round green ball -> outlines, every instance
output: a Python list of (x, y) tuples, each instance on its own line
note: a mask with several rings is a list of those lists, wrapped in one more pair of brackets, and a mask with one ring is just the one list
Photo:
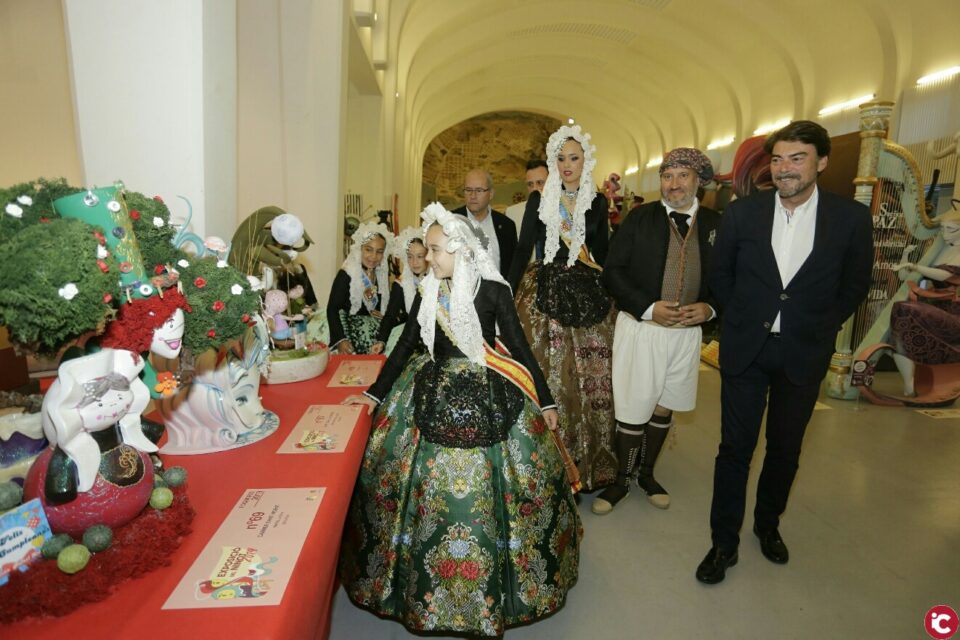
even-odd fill
[(169, 485), (160, 474), (154, 474), (154, 487), (157, 488), (167, 487)]
[(150, 499), (150, 506), (158, 510), (162, 510), (170, 507), (173, 501), (173, 493), (169, 488), (163, 487), (153, 489)]
[(41, 553), (44, 558), (50, 560), (56, 559), (63, 549), (73, 544), (73, 540), (69, 534), (61, 533), (48, 538), (43, 544), (41, 548)]
[(8, 510), (17, 506), (22, 502), (23, 492), (19, 484), (11, 481), (0, 483), (0, 512)]
[(184, 484), (187, 479), (187, 473), (184, 467), (176, 466), (168, 469), (164, 472), (163, 477), (164, 481), (171, 487), (178, 487)]
[(59, 569), (63, 572), (69, 574), (75, 574), (84, 568), (88, 563), (91, 556), (90, 551), (84, 546), (80, 544), (71, 544), (62, 550), (57, 557), (57, 564)]
[(113, 534), (112, 530), (106, 525), (99, 524), (89, 527), (84, 533), (82, 539), (83, 544), (93, 553), (104, 551), (112, 545)]

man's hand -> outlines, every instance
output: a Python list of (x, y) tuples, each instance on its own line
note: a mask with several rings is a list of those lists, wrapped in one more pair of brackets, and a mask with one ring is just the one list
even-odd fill
[(380, 354), (384, 351), (385, 343), (380, 340), (372, 345), (370, 352), (373, 354)]
[(353, 346), (350, 340), (342, 340), (336, 347), (337, 352), (340, 354), (351, 355), (355, 353)]
[(678, 324), (682, 319), (682, 315), (678, 302), (666, 301), (661, 300), (654, 303), (652, 315), (654, 321), (663, 326), (670, 327)]
[(557, 409), (548, 409), (544, 411), (543, 410), (542, 415), (549, 429), (554, 431), (558, 428), (559, 416)]
[(708, 304), (701, 302), (697, 302), (679, 308), (679, 312), (681, 315), (680, 325), (684, 326), (695, 326), (708, 321), (712, 314), (712, 309)]

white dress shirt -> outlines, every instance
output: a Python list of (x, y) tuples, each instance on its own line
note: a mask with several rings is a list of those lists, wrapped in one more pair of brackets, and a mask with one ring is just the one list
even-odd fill
[[(786, 288), (809, 256), (813, 247), (818, 200), (818, 191), (816, 187), (807, 201), (796, 207), (792, 213), (782, 205), (779, 193), (775, 194), (775, 209), (771, 240), (771, 246), (775, 256), (783, 287)], [(771, 333), (779, 333), (781, 318), (779, 312), (771, 328)]]
[(487, 250), (498, 270), (501, 268), (500, 261), (500, 250), (492, 216), (492, 210), (488, 205), (487, 210), (487, 214), (482, 221), (478, 221), (471, 211), (467, 208), (467, 216), (473, 225), (481, 230), (487, 237), (489, 241)]

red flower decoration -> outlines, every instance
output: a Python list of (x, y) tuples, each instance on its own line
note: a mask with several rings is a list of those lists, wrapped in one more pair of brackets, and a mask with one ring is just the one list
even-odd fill
[(479, 577), (479, 565), (476, 561), (468, 560), (461, 563), (459, 567), (460, 574), (466, 579), (473, 581)]
[(103, 300), (105, 304), (109, 304), (112, 300), (112, 295), (108, 292), (107, 292), (103, 294)]
[(98, 240), (99, 244), (104, 245), (106, 242), (104, 235), (99, 231), (94, 231), (93, 234), (97, 240)]
[(453, 577), (456, 575), (457, 567), (457, 561), (450, 559), (445, 559), (440, 562), (437, 568), (437, 571), (441, 578), (448, 579)]
[(153, 197), (154, 200), (160, 203), (162, 203), (164, 202), (160, 195), (159, 197), (159, 195)]
[(135, 221), (140, 219), (141, 215), (139, 211), (135, 210), (131, 210), (129, 213), (131, 219), (135, 220)]
[(206, 280), (202, 277), (197, 276), (194, 281), (194, 286), (198, 288), (203, 288), (206, 284)]
[(40, 223), (44, 223), (45, 224), (50, 222), (50, 219), (47, 217), (40, 217), (39, 220)]
[(213, 338), (216, 336), (216, 332), (214, 329), (210, 329), (207, 333), (208, 337)]
[(97, 263), (98, 267), (103, 273), (107, 273), (109, 270), (109, 266), (102, 260), (97, 259)]
[(163, 273), (165, 269), (164, 265), (158, 264), (154, 266), (154, 274), (159, 275)]
[(218, 312), (222, 311), (225, 307), (224, 301), (218, 300), (212, 304), (212, 310), (216, 312)]
[(246, 323), (250, 321), (250, 315), (248, 314), (243, 314), (242, 318), (241, 316), (241, 321), (244, 323)]

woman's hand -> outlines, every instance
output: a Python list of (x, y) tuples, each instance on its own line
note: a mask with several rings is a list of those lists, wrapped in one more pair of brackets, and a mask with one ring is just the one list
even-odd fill
[(367, 408), (367, 413), (369, 416), (377, 406), (377, 403), (369, 397), (362, 394), (354, 394), (345, 398), (341, 403), (344, 405), (365, 405)]
[(352, 344), (350, 340), (342, 340), (336, 347), (337, 352), (340, 354), (349, 355), (353, 355), (355, 352)]
[(384, 351), (385, 347), (385, 342), (379, 341), (372, 345), (371, 350), (370, 348), (370, 353), (375, 354), (380, 354)]
[(558, 428), (559, 416), (557, 409), (552, 409), (543, 410), (542, 415), (549, 429), (554, 431)]

